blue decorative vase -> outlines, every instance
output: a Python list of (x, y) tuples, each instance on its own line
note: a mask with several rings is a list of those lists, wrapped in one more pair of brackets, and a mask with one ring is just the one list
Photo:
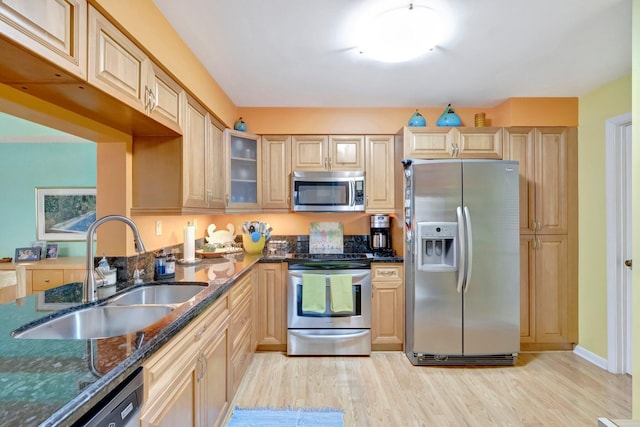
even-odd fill
[(461, 120), (459, 116), (454, 112), (450, 103), (448, 105), (443, 113), (440, 117), (437, 122), (437, 126), (461, 126)]
[(410, 118), (408, 122), (408, 126), (413, 127), (422, 127), (426, 126), (426, 120), (418, 110), (416, 110), (416, 111)]
[(234, 127), (234, 129), (240, 131), (246, 131), (247, 129), (246, 123), (242, 120), (242, 117), (241, 117), (235, 122)]

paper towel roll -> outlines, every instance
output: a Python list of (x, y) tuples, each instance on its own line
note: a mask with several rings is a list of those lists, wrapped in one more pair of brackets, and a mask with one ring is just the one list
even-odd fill
[(193, 261), (195, 258), (195, 227), (191, 225), (184, 226), (184, 255), (183, 257), (185, 261)]

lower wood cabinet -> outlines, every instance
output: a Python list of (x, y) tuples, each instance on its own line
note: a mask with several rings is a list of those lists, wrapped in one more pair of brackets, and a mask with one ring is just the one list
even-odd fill
[(404, 313), (405, 292), (403, 263), (371, 263), (371, 279), (373, 296), (372, 301), (372, 313), (371, 344), (372, 350), (384, 351), (397, 350), (403, 350), (404, 340), (404, 326), (405, 318)]
[(231, 314), (229, 330), (230, 346), (230, 359), (228, 393), (232, 397), (236, 392), (255, 351), (254, 341), (253, 337), (254, 319), (254, 274), (251, 272), (243, 277), (230, 291), (230, 304)]
[(264, 351), (286, 351), (287, 347), (287, 271), (288, 265), (284, 263), (259, 263), (258, 270), (256, 300), (257, 304), (256, 315), (256, 321), (257, 349)]
[(27, 294), (34, 292), (43, 291), (70, 283), (77, 282), (83, 282), (85, 277), (85, 268), (81, 269), (34, 269), (26, 271), (26, 280)]
[(521, 350), (555, 350), (572, 349), (577, 340), (577, 292), (575, 281), (571, 279), (572, 272), (571, 263), (569, 259), (570, 243), (567, 235), (521, 235)]
[(228, 386), (229, 371), (228, 366), (229, 354), (229, 320), (230, 312), (229, 299), (225, 294), (197, 320), (187, 327), (144, 363), (145, 397), (141, 417), (141, 426), (216, 426), (220, 425), (227, 411), (231, 397)]

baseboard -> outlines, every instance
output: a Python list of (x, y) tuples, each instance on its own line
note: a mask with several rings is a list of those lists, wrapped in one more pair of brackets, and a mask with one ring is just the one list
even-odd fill
[(608, 370), (608, 361), (604, 358), (593, 353), (577, 344), (573, 351), (575, 354), (590, 362), (599, 367), (605, 370)]

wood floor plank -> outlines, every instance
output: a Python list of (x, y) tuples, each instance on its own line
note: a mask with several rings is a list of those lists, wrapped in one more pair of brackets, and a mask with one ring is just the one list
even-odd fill
[(570, 352), (520, 353), (515, 367), (414, 367), (401, 352), (375, 352), (369, 357), (289, 357), (280, 353), (260, 353), (256, 354), (231, 406), (250, 407), (336, 408), (345, 410), (345, 427), (411, 426), (596, 426), (598, 416), (613, 419), (627, 419), (631, 417), (631, 377), (627, 375), (613, 375)]

